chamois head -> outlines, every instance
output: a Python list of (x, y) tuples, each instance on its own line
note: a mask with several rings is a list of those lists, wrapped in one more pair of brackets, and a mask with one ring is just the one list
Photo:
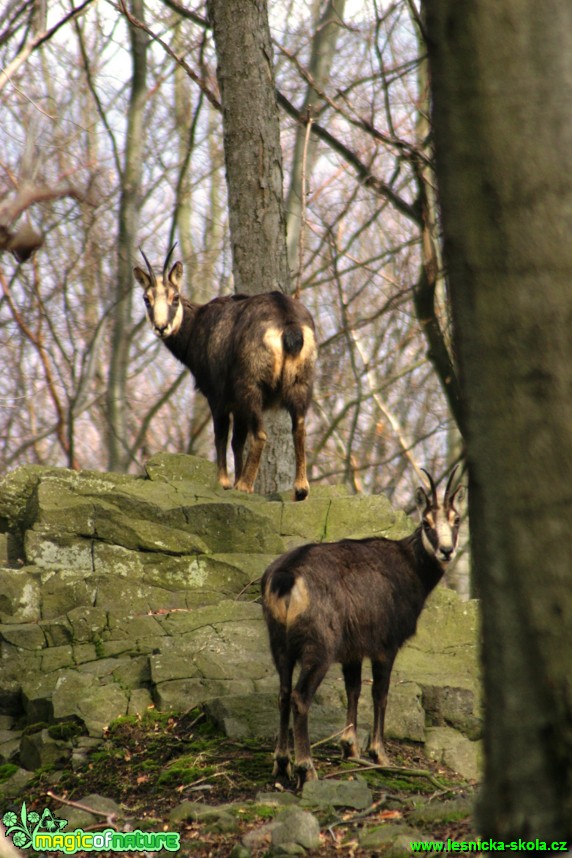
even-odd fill
[(141, 252), (147, 266), (147, 272), (138, 267), (134, 267), (134, 276), (143, 288), (147, 318), (155, 335), (163, 340), (178, 332), (183, 318), (183, 310), (179, 290), (182, 279), (183, 267), (180, 261), (176, 262), (168, 272), (170, 259), (176, 245), (176, 242), (170, 249), (166, 257), (161, 275), (156, 276), (143, 250)]
[(430, 486), (430, 495), (424, 488), (419, 487), (416, 492), (416, 503), (421, 516), (422, 534), (423, 545), (428, 554), (433, 555), (441, 564), (446, 564), (452, 560), (456, 552), (460, 520), (459, 514), (454, 502), (463, 500), (464, 494), (464, 486), (459, 486), (452, 492), (453, 484), (457, 467), (451, 472), (445, 491), (442, 504), (439, 503), (435, 483), (430, 474), (423, 469), (428, 478)]

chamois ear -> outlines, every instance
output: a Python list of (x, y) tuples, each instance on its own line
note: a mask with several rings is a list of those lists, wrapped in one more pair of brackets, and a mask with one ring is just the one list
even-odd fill
[(151, 281), (149, 275), (139, 267), (134, 267), (133, 272), (135, 278), (140, 285), (145, 289), (149, 288), (151, 285)]
[(464, 485), (459, 485), (450, 498), (449, 502), (452, 507), (456, 503), (461, 503), (465, 500), (466, 494), (466, 490)]
[(183, 271), (183, 266), (181, 262), (177, 261), (173, 266), (169, 274), (169, 280), (172, 285), (179, 291), (182, 281)]

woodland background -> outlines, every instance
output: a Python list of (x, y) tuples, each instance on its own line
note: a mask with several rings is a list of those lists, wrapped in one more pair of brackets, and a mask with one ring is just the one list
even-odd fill
[[(432, 0), (423, 4), (423, 21), (417, 0), (325, 0), (319, 3), (271, 2), (268, 9), (273, 45), (262, 52), (269, 73), (273, 52), (280, 120), (291, 289), (297, 285), (318, 326), (319, 370), (308, 440), (311, 479), (387, 494), (396, 506), (408, 505), (419, 465), (441, 478), (459, 454), (459, 431), (465, 440), (469, 475), (473, 567), (482, 613), (485, 714), (485, 769), (478, 818), (479, 831), (497, 837), (572, 841), (572, 590), (571, 469), (572, 459), (572, 109), (572, 10), (568, 0)], [(188, 295), (199, 302), (233, 290), (217, 62), (207, 9), (196, 3), (88, 0), (76, 6), (42, 0), (7, 0), (0, 28), (0, 234), (1, 472), (26, 462), (138, 473), (148, 455), (163, 450), (213, 455), (209, 415), (189, 379), (148, 332), (132, 275), (140, 244), (158, 265), (175, 237), (185, 268)], [(432, 114), (448, 270), (441, 262), (441, 221), (436, 213)], [(229, 3), (207, 0), (215, 22), (232, 8)], [(266, 3), (252, 0), (240, 7), (266, 20)], [(231, 37), (242, 16), (230, 16), (218, 32)], [(258, 284), (240, 281), (240, 288), (256, 291)], [(431, 99), (428, 86), (427, 53), (431, 64)]]
[[(9, 0), (0, 35), (2, 145), (0, 157), (0, 234), (5, 246), (27, 225), (43, 238), (42, 250), (21, 264), (7, 251), (0, 258), (0, 347), (4, 365), (0, 380), (0, 471), (26, 462), (137, 473), (148, 456), (160, 450), (186, 451), (213, 458), (212, 431), (208, 409), (188, 374), (151, 335), (131, 267), (140, 263), (139, 246), (159, 266), (174, 239), (185, 269), (186, 293), (199, 303), (233, 290), (221, 117), (212, 32), (204, 5), (132, 0), (127, 7), (103, 0), (76, 4)], [(314, 403), (308, 422), (309, 475), (312, 482), (348, 482), (356, 491), (385, 492), (396, 504), (409, 505), (420, 465), (441, 476), (458, 453), (458, 400), (435, 209), (426, 61), (416, 3), (332, 0), (302, 4), (287, 0), (269, 6), (280, 117), (291, 287), (300, 286), (302, 300), (316, 317), (320, 355)]]

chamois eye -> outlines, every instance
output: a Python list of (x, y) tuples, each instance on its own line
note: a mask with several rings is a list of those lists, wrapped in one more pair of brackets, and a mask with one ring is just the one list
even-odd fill
[(459, 528), (461, 521), (460, 515), (456, 514), (454, 520), (454, 526)]
[(180, 301), (180, 296), (177, 294), (175, 294), (172, 299), (172, 304), (175, 308), (176, 307), (179, 305)]
[(143, 299), (146, 306), (149, 307), (151, 306), (151, 302), (150, 298), (146, 295), (144, 295)]

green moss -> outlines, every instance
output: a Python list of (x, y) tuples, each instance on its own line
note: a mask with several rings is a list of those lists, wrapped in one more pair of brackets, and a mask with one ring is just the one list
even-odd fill
[(10, 763), (7, 763), (0, 765), (0, 783), (3, 783), (11, 778), (18, 770), (18, 766)]
[(238, 812), (240, 819), (245, 822), (250, 822), (258, 820), (266, 820), (274, 818), (281, 808), (277, 806), (273, 806), (261, 804), (256, 804), (251, 806), (240, 808)]
[(160, 774), (158, 780), (158, 784), (180, 784), (189, 785), (200, 779), (207, 778), (213, 775), (217, 770), (217, 766), (208, 763), (205, 757), (201, 754), (191, 753), (180, 757), (168, 764), (166, 768)]
[(81, 726), (76, 721), (65, 721), (60, 723), (50, 725), (48, 728), (48, 734), (52, 739), (68, 741), (82, 734), (83, 730)]
[(48, 728), (49, 726), (47, 722), (37, 722), (26, 726), (23, 731), (23, 735), (32, 735), (36, 733), (40, 732), (44, 729)]

